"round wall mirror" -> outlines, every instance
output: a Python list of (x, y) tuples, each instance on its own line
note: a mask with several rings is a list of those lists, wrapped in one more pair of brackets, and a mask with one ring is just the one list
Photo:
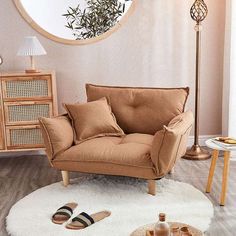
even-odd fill
[(36, 1), (28, 0), (13, 0), (17, 8), (26, 21), (36, 30), (45, 36), (55, 41), (68, 44), (88, 44), (103, 39), (107, 37), (121, 26), (131, 13), (134, 8), (136, 0), (49, 0), (51, 1), (45, 0)]

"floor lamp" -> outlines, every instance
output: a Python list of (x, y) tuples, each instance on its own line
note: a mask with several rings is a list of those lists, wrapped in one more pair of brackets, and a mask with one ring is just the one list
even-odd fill
[(204, 0), (195, 0), (195, 1), (190, 10), (190, 13), (191, 17), (196, 23), (195, 29), (196, 33), (196, 75), (195, 80), (196, 78), (195, 85), (195, 114), (194, 135), (194, 142), (193, 146), (189, 149), (188, 149), (186, 153), (183, 157), (184, 159), (195, 160), (204, 160), (210, 158), (210, 153), (199, 145), (199, 118), (200, 96), (200, 73), (201, 51), (201, 32), (202, 28), (201, 23), (206, 17), (208, 13), (208, 9), (206, 4), (205, 4)]

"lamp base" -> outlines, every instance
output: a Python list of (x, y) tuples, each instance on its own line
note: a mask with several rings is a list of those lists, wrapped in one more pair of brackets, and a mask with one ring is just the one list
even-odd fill
[(26, 68), (25, 73), (39, 73), (41, 72), (35, 69), (27, 69)]
[(189, 148), (183, 157), (182, 157), (183, 159), (192, 160), (205, 160), (210, 158), (211, 156), (211, 154), (206, 150), (200, 146), (198, 145), (193, 145), (190, 149)]

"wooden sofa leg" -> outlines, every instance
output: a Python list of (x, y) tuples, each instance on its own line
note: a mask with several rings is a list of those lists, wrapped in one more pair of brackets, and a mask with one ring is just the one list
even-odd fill
[(156, 193), (156, 185), (155, 180), (148, 180), (148, 194), (154, 195), (155, 197)]
[(63, 184), (66, 188), (69, 184), (69, 172), (67, 171), (61, 171), (62, 175)]

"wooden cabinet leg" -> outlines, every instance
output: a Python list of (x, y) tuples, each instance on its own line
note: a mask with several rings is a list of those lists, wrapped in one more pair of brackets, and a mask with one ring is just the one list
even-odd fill
[(156, 194), (156, 185), (155, 180), (148, 180), (148, 193), (155, 196)]
[(66, 188), (69, 184), (69, 172), (67, 171), (61, 171), (62, 175), (63, 184)]
[(215, 169), (217, 158), (218, 160), (219, 150), (213, 150), (212, 157), (211, 165), (210, 167), (208, 179), (206, 190), (206, 193), (210, 193), (213, 179)]
[(224, 154), (224, 166), (222, 180), (222, 190), (221, 194), (220, 205), (223, 206), (225, 205), (225, 201), (227, 189), (228, 181), (229, 164), (230, 157), (230, 153), (229, 151), (225, 151)]

